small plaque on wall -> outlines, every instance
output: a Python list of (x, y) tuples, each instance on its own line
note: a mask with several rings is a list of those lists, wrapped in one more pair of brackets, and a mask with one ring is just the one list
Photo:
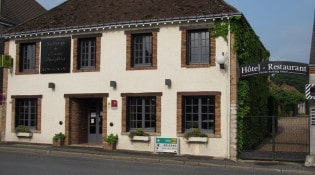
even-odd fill
[(43, 39), (41, 43), (41, 68), (40, 70), (41, 74), (60, 73), (70, 73), (70, 65), (71, 45), (71, 38), (69, 37), (63, 37), (61, 38), (55, 38)]

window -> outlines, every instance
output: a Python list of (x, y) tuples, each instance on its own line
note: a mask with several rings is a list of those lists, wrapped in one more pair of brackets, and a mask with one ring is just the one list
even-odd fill
[(35, 71), (36, 57), (36, 43), (22, 43), (20, 47), (20, 62), (19, 67), (20, 65), (20, 72), (30, 72)]
[(212, 36), (210, 31), (207, 29), (200, 29), (195, 27), (193, 28), (187, 28), (181, 27), (182, 32), (181, 61), (181, 66), (184, 67), (191, 68), (206, 67), (215, 66), (215, 44), (216, 46), (215, 40), (216, 42), (215, 37)]
[(120, 96), (122, 96), (122, 133), (127, 134), (132, 130), (141, 129), (148, 132), (152, 135), (159, 135), (161, 132), (161, 99), (162, 93), (156, 92), (158, 93), (152, 93), (124, 93)]
[(101, 45), (101, 40), (102, 34), (93, 34), (89, 35), (83, 35), (73, 36), (73, 43), (74, 47), (73, 52), (73, 57), (77, 59), (73, 59), (73, 72), (96, 72), (100, 71), (100, 65), (101, 59), (100, 61)]
[(126, 44), (127, 48), (126, 49), (126, 57), (127, 55), (126, 62), (126, 69), (129, 70), (138, 70), (157, 69), (157, 33), (160, 29), (149, 29), (151, 30), (131, 31), (125, 31), (126, 37), (127, 35)]
[(221, 123), (220, 104), (221, 92), (177, 92), (177, 132), (178, 136), (180, 136), (194, 128), (198, 128), (201, 131), (208, 134), (208, 136), (213, 137), (221, 137)]
[(79, 47), (78, 45), (79, 52), (78, 50), (79, 55), (79, 59), (80, 67), (81, 69), (88, 68), (95, 68), (96, 58), (96, 42), (95, 38), (85, 38), (83, 39), (79, 39)]
[(128, 97), (127, 100), (127, 118), (128, 122), (129, 130), (144, 129), (142, 130), (154, 132), (155, 131), (156, 113), (156, 98), (154, 97)]
[(134, 67), (135, 66), (151, 66), (152, 60), (152, 34), (144, 34), (140, 35), (132, 35), (133, 51), (133, 56), (132, 58)]
[(28, 127), (29, 129), (36, 130), (37, 128), (37, 99), (35, 98), (27, 98), (25, 99), (17, 99), (16, 102), (16, 113), (15, 120), (16, 118), (15, 125), (15, 126), (24, 125)]
[(188, 32), (187, 53), (188, 51), (187, 56), (188, 54), (187, 64), (209, 64), (210, 60), (208, 59), (210, 58), (209, 54), (210, 50), (209, 41), (209, 31), (205, 30), (194, 30)]
[(214, 96), (185, 96), (182, 98), (183, 110), (183, 131), (187, 132), (186, 131), (194, 128), (198, 128), (202, 131), (206, 133), (214, 133), (215, 119), (215, 105)]

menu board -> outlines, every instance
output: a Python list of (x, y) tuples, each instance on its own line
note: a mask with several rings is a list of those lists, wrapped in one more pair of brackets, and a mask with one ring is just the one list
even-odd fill
[(60, 73), (70, 73), (70, 69), (71, 43), (71, 38), (69, 37), (63, 37), (61, 38), (55, 38), (43, 39), (41, 42), (41, 66), (40, 70), (41, 74)]

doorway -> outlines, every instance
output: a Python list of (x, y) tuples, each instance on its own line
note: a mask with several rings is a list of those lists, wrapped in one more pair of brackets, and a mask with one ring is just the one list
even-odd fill
[(90, 100), (88, 110), (88, 143), (90, 143), (101, 144), (102, 142), (102, 103), (101, 99)]
[(103, 141), (103, 135), (106, 134), (106, 104), (107, 94), (69, 94), (65, 95), (66, 103), (66, 116), (65, 120), (66, 138), (66, 145), (80, 145), (84, 144), (93, 145), (102, 145)]

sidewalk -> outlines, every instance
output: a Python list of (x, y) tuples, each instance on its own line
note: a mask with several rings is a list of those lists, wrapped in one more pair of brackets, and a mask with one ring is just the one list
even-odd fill
[(290, 173), (301, 174), (305, 175), (311, 174), (313, 175), (315, 171), (315, 167), (304, 167), (303, 163), (282, 162), (274, 161), (247, 161), (239, 160), (236, 162), (230, 160), (224, 159), (219, 159), (208, 157), (206, 157), (183, 155), (180, 156), (172, 154), (157, 154), (146, 152), (129, 151), (123, 150), (107, 151), (101, 148), (91, 147), (70, 146), (58, 147), (53, 147), (50, 145), (37, 144), (19, 143), (6, 143), (0, 142), (0, 151), (24, 152), (28, 152), (42, 154), (47, 154), (59, 156), (66, 155), (73, 156), (77, 156), (92, 157), (106, 159), (117, 160), (130, 161), (147, 162), (154, 163), (175, 164), (193, 166), (205, 166), (230, 168), (245, 169), (249, 170), (253, 172), (257, 171), (272, 172), (278, 174), (286, 174)]

